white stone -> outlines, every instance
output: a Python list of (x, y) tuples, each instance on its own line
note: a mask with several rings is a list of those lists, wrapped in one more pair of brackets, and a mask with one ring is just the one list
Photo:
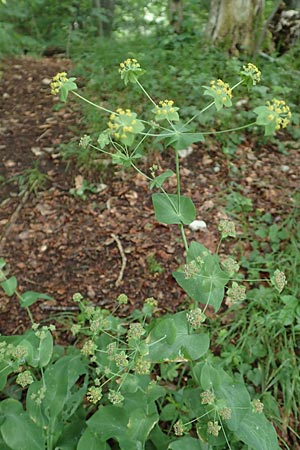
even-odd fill
[(193, 148), (194, 147), (190, 146), (186, 148), (178, 151), (178, 153), (181, 158), (185, 158), (190, 155), (193, 151)]
[(189, 228), (193, 231), (197, 231), (202, 230), (202, 231), (207, 229), (207, 225), (204, 221), (200, 220), (195, 220), (189, 224)]

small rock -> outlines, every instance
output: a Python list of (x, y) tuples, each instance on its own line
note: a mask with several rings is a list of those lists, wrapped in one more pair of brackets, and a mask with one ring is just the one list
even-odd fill
[(50, 85), (50, 84), (52, 80), (49, 78), (46, 78), (42, 79), (42, 84), (46, 85)]
[(5, 93), (3, 93), (2, 97), (4, 98), (2, 99), (6, 99), (10, 98), (10, 96), (6, 91)]
[(31, 152), (36, 156), (41, 156), (43, 153), (40, 148), (41, 147), (31, 147)]
[(281, 165), (280, 167), (281, 171), (287, 173), (285, 172), (289, 172), (290, 168), (288, 165)]
[(208, 155), (204, 155), (202, 159), (202, 164), (206, 166), (211, 164), (213, 161)]
[(216, 173), (220, 172), (220, 166), (216, 165), (215, 167), (214, 165), (213, 171)]
[(178, 153), (181, 158), (185, 158), (190, 155), (193, 151), (193, 150), (192, 146), (190, 146), (185, 149), (179, 150)]
[(189, 224), (189, 228), (193, 231), (197, 231), (202, 230), (202, 231), (207, 229), (207, 225), (204, 221), (200, 220), (195, 220)]

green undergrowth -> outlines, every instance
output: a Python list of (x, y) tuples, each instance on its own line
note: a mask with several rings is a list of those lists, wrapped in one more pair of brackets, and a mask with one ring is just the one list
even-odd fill
[[(300, 395), (298, 387), (300, 380), (299, 364), (300, 326), (300, 288), (298, 275), (300, 268), (300, 252), (299, 248), (300, 236), (299, 218), (300, 210), (299, 194), (295, 194), (293, 198), (294, 208), (278, 223), (269, 212), (262, 216), (252, 217), (241, 241), (245, 244), (235, 250), (241, 255), (240, 259), (244, 277), (258, 280), (271, 273), (274, 260), (286, 274), (288, 282), (283, 296), (275, 295), (268, 285), (258, 284), (249, 291), (246, 302), (216, 317), (213, 325), (215, 344), (220, 350), (219, 357), (222, 367), (239, 372), (242, 377), (248, 381), (248, 389), (252, 392), (262, 392), (262, 398), (269, 415), (282, 431), (283, 435), (290, 433), (294, 436), (295, 443), (299, 437), (299, 430), (296, 425), (299, 421), (299, 413)], [(236, 217), (246, 212), (247, 217), (252, 209), (247, 201), (239, 203), (243, 211), (236, 211)], [(252, 248), (247, 257), (243, 254), (243, 246)], [(245, 223), (243, 217), (241, 223)]]
[[(157, 98), (171, 97), (175, 103), (181, 105), (181, 118), (187, 120), (206, 105), (206, 99), (199, 87), (204, 86), (212, 72), (218, 78), (224, 77), (230, 82), (234, 82), (233, 75), (244, 62), (244, 56), (228, 58), (228, 55), (219, 49), (211, 47), (199, 37), (190, 39), (187, 44), (174, 40), (171, 46), (167, 40), (162, 39), (158, 42), (157, 35), (137, 38), (98, 40), (82, 41), (72, 49), (72, 57), (75, 63), (75, 67), (72, 73), (80, 79), (85, 93), (91, 100), (101, 101), (101, 105), (105, 107), (109, 104), (109, 109), (125, 108), (128, 103), (135, 105), (135, 109), (144, 120), (148, 100), (142, 96), (137, 86), (133, 86), (130, 92), (120, 84), (117, 76), (113, 69), (125, 55), (131, 58), (137, 58), (143, 66), (148, 66), (147, 74), (146, 89), (156, 94)], [(261, 84), (253, 86), (250, 97), (246, 86), (241, 86), (239, 101), (234, 102), (234, 115), (230, 109), (223, 109), (221, 117), (208, 110), (205, 114), (197, 116), (193, 122), (197, 131), (207, 130), (218, 131), (228, 128), (233, 128), (243, 121), (256, 118), (251, 111), (265, 100), (271, 101), (275, 97), (284, 97), (294, 111), (289, 134), (278, 134), (278, 136), (265, 138), (261, 136), (258, 127), (254, 126), (246, 132), (261, 144), (270, 145), (283, 153), (287, 153), (285, 141), (297, 140), (300, 135), (299, 120), (300, 114), (296, 111), (300, 100), (297, 81), (299, 72), (294, 55), (296, 48), (279, 58), (275, 57), (270, 59), (260, 56), (255, 59), (263, 74)], [(86, 154), (73, 143), (62, 147), (61, 153), (66, 161), (72, 160), (83, 170), (90, 171), (91, 166), (99, 166), (99, 156), (92, 149), (86, 150)], [(99, 110), (88, 104), (82, 104), (86, 132), (92, 136), (97, 134), (99, 127), (105, 128), (106, 120)], [(230, 147), (234, 141), (236, 145), (243, 140), (243, 133), (217, 134), (217, 140), (224, 149)], [(148, 153), (154, 147), (145, 142), (145, 147)], [(155, 148), (164, 151), (161, 143), (157, 141)]]

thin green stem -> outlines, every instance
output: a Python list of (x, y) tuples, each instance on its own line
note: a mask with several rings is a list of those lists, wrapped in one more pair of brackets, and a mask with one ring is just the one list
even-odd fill
[(213, 101), (197, 113), (190, 119), (185, 123), (183, 127), (185, 127), (190, 123), (196, 118), (200, 115), (202, 114), (215, 104), (215, 101)]
[(185, 233), (184, 229), (184, 225), (182, 224), (180, 224), (180, 229), (183, 242), (186, 252), (188, 252), (189, 247), (188, 244)]
[[(175, 159), (176, 169), (177, 189), (178, 208), (178, 212), (180, 213), (181, 205), (181, 188), (180, 171), (179, 156), (179, 152), (176, 148), (175, 151)], [(188, 251), (188, 244), (185, 233), (183, 223), (179, 224), (183, 242), (186, 252)]]
[(135, 80), (138, 85), (143, 92), (155, 107), (157, 106), (153, 99), (151, 97), (148, 93), (144, 88), (141, 83), (140, 83), (136, 77), (135, 76)]
[(131, 166), (140, 174), (145, 177), (148, 181), (152, 181), (152, 178), (150, 177), (139, 169), (131, 160)]
[(80, 94), (75, 91), (71, 91), (72, 93), (73, 94), (85, 102), (101, 110), (111, 114), (114, 114), (119, 115), (116, 112), (112, 111), (101, 106), (96, 104), (93, 102), (80, 95)]
[(243, 129), (248, 128), (256, 124), (256, 121), (248, 124), (244, 125), (240, 127), (233, 128), (225, 130), (216, 131), (210, 132), (203, 132), (200, 134), (207, 135), (212, 135), (226, 133), (234, 131), (238, 131)]

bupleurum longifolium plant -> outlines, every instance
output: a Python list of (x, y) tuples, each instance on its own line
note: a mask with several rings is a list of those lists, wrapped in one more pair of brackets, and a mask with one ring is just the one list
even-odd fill
[[(157, 314), (157, 299), (146, 298), (142, 308), (125, 317), (118, 313), (129, 300), (122, 292), (116, 300), (116, 308), (113, 312), (90, 304), (79, 292), (72, 297), (79, 310), (69, 327), (75, 343), (63, 347), (54, 343), (55, 324), (43, 325), (35, 323), (29, 307), (39, 300), (49, 300), (49, 296), (31, 291), (20, 294), (16, 278), (7, 274), (4, 260), (0, 260), (0, 283), (7, 296), (17, 295), (21, 306), (27, 310), (33, 327), (21, 336), (0, 336), (0, 384), (2, 395), (0, 406), (0, 448), (18, 450), (85, 450), (89, 449), (106, 450), (112, 449), (131, 450), (193, 450), (230, 449), (275, 450), (279, 448), (276, 432), (264, 413), (259, 393), (250, 396), (249, 391), (241, 376), (225, 372), (211, 350), (207, 313), (209, 306), (217, 313), (224, 299), (229, 308), (245, 303), (248, 291), (238, 275), (239, 263), (229, 255), (221, 259), (218, 253), (223, 240), (236, 237), (235, 222), (223, 219), (219, 224), (220, 239), (215, 254), (197, 241), (188, 242), (184, 228), (196, 219), (196, 210), (191, 198), (181, 195), (179, 151), (193, 143), (202, 142), (210, 132), (198, 131), (193, 128), (194, 119), (212, 107), (218, 111), (232, 106), (234, 90), (244, 83), (249, 88), (260, 81), (261, 73), (253, 64), (244, 65), (239, 74), (239, 81), (232, 87), (222, 80), (212, 80), (204, 89), (204, 95), (211, 97), (211, 102), (184, 124), (180, 118), (180, 108), (170, 99), (154, 100), (138, 79), (145, 73), (136, 59), (127, 59), (119, 65), (119, 73), (125, 85), (136, 83), (149, 101), (148, 120), (141, 119), (131, 108), (110, 110), (94, 103), (80, 95), (74, 78), (69, 78), (65, 72), (57, 73), (51, 84), (51, 91), (63, 101), (71, 94), (99, 109), (108, 116), (106, 129), (100, 132), (97, 141), (86, 135), (79, 140), (83, 148), (93, 147), (111, 158), (113, 163), (132, 168), (148, 180), (150, 189), (157, 191), (151, 195), (156, 219), (163, 224), (179, 226), (181, 233), (186, 262), (173, 274), (177, 283), (186, 293), (191, 302), (186, 311), (161, 315)], [(265, 105), (255, 108), (256, 120), (235, 130), (257, 125), (264, 126), (266, 136), (287, 126), (291, 116), (290, 110), (283, 100), (274, 99)], [(176, 171), (168, 170), (158, 174), (158, 167), (154, 165), (145, 174), (138, 164), (143, 155), (142, 146), (146, 139), (154, 139), (173, 149)], [(287, 282), (284, 273), (277, 268), (268, 282), (281, 292)], [(164, 189), (165, 180), (176, 175), (176, 192), (169, 193)], [(258, 282), (262, 280), (246, 280), (248, 290), (252, 281)]]

